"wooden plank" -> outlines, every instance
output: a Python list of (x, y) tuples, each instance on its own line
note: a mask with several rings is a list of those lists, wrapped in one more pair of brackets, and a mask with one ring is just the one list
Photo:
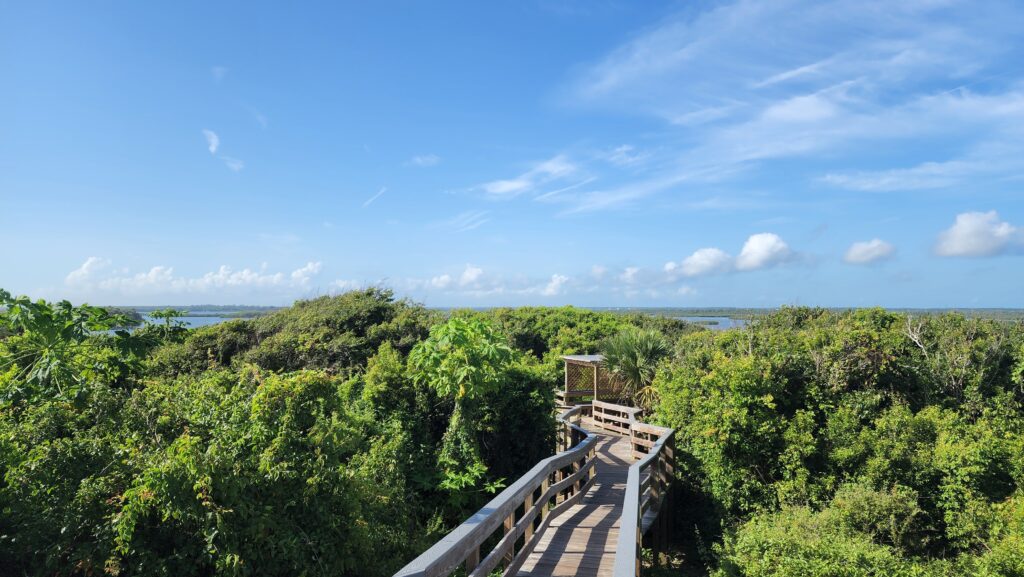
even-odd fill
[(499, 528), (508, 516), (513, 514), (529, 493), (533, 492), (554, 470), (558, 470), (588, 454), (598, 437), (567, 421), (581, 410), (578, 406), (561, 414), (559, 419), (566, 426), (582, 431), (586, 438), (577, 446), (541, 461), (526, 474), (504, 490), (474, 515), (396, 573), (396, 577), (437, 577), (449, 575), (457, 566), (464, 564), (471, 565), (470, 570), (476, 567), (477, 563), (469, 563), (475, 554), (479, 560), (479, 546)]
[[(596, 401), (589, 405), (576, 406), (559, 417), (567, 434), (559, 436), (569, 442), (580, 441), (576, 446), (542, 461), (469, 520), (401, 571), (396, 577), (437, 577), (450, 574), (457, 565), (464, 564), (470, 577), (485, 577), (504, 563), (504, 575), (626, 577), (638, 574), (640, 566), (640, 545), (644, 533), (654, 526), (663, 503), (663, 491), (673, 474), (672, 430), (640, 424), (635, 418), (638, 409)], [(594, 434), (571, 422), (590, 412), (596, 427), (623, 432)], [(505, 534), (481, 561), (479, 545), (503, 525)], [(648, 437), (661, 429), (669, 432), (654, 439)], [(524, 507), (522, 517), (515, 519), (518, 506)], [(514, 549), (521, 536), (524, 544), (518, 552)], [(642, 431), (633, 430), (639, 423)], [(640, 460), (630, 464), (635, 456)]]

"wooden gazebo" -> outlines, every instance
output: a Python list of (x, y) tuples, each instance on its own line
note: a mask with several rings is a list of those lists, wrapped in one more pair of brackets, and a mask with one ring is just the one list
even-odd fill
[(567, 355), (562, 357), (565, 363), (565, 380), (564, 389), (555, 393), (559, 403), (564, 406), (568, 406), (591, 400), (616, 401), (621, 397), (622, 386), (618, 379), (604, 368), (604, 356), (599, 354), (592, 355)]

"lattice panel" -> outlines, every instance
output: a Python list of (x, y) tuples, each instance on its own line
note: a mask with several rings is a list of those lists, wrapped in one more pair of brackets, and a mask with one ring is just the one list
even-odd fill
[(592, 393), (594, 388), (594, 367), (590, 365), (566, 362), (566, 391), (571, 392), (583, 392)]
[(598, 399), (617, 399), (621, 396), (623, 389), (623, 383), (613, 375), (602, 369), (598, 369)]

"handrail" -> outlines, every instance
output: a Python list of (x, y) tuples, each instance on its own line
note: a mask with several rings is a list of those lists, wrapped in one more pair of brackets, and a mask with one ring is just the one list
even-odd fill
[[(495, 497), (475, 514), (396, 573), (394, 577), (441, 577), (449, 575), (463, 563), (468, 577), (487, 576), (504, 561), (503, 575), (514, 575), (535, 546), (540, 535), (553, 518), (573, 504), (592, 486), (596, 478), (596, 436), (570, 421), (589, 407), (580, 405), (559, 414), (558, 420), (563, 426), (560, 432), (559, 447), (562, 451), (537, 463), (531, 470)], [(503, 528), (504, 535), (481, 560), (481, 547), (499, 528)], [(520, 537), (524, 537), (522, 546), (516, 552), (516, 544)]]
[[(615, 559), (613, 567), (613, 577), (639, 577), (641, 573), (641, 553), (643, 536), (659, 517), (674, 470), (674, 452), (671, 443), (675, 430), (658, 427), (665, 430), (654, 442), (646, 456), (629, 467), (627, 475), (627, 482)], [(646, 482), (642, 479), (644, 472), (650, 473)]]
[[(571, 421), (575, 417), (579, 423), (584, 412), (591, 412), (595, 426), (630, 435), (632, 457), (640, 460), (629, 467), (612, 577), (639, 577), (641, 567), (641, 548), (643, 537), (657, 520), (665, 521), (660, 515), (674, 471), (673, 429), (643, 423), (638, 419), (640, 409), (594, 400), (591, 404), (578, 405), (561, 413), (557, 420), (563, 425), (558, 442), (559, 453), (540, 462), (471, 517), (398, 572), (394, 577), (446, 577), (464, 563), (467, 577), (486, 577), (504, 562), (503, 577), (515, 574), (536, 545), (539, 537), (552, 519), (578, 501), (596, 481), (596, 435)], [(503, 526), (504, 536), (481, 559), (481, 548), (499, 528)], [(524, 542), (517, 551), (516, 544), (522, 536)]]
[(640, 409), (595, 400), (592, 404), (594, 413), (594, 420), (599, 426), (630, 435), (632, 456), (640, 460), (629, 467), (627, 481), (612, 577), (639, 577), (641, 570), (641, 553), (643, 537), (659, 517), (674, 473), (674, 451), (672, 445), (674, 429), (647, 424), (639, 420)]

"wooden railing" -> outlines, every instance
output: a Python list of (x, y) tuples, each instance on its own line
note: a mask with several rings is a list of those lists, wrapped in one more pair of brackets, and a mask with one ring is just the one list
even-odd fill
[(634, 458), (641, 458), (638, 462), (631, 465), (628, 472), (626, 490), (613, 571), (613, 577), (639, 577), (641, 573), (641, 556), (643, 537), (657, 521), (660, 526), (653, 539), (655, 558), (657, 564), (659, 550), (665, 542), (668, 522), (667, 515), (658, 515), (665, 506), (668, 494), (668, 488), (674, 476), (674, 429), (651, 425), (637, 421), (633, 412), (630, 416), (629, 430)]
[[(558, 442), (559, 453), (540, 462), (466, 521), (398, 572), (394, 577), (445, 577), (464, 564), (467, 577), (489, 576), (502, 565), (502, 576), (514, 575), (534, 548), (540, 536), (553, 518), (578, 501), (596, 480), (596, 436), (579, 425), (584, 414), (589, 412), (595, 426), (630, 436), (633, 457), (640, 460), (630, 466), (613, 569), (614, 577), (640, 576), (642, 539), (656, 522), (664, 524), (667, 516), (659, 515), (665, 504), (668, 487), (674, 474), (673, 429), (646, 424), (639, 420), (640, 409), (595, 400), (591, 404), (575, 406), (559, 415), (560, 428)], [(663, 525), (654, 543), (656, 554), (658, 542), (665, 534)], [(504, 533), (497, 539), (499, 527)]]
[[(463, 564), (468, 577), (488, 576), (500, 566), (504, 565), (503, 576), (514, 575), (536, 545), (539, 537), (555, 516), (577, 502), (596, 480), (596, 437), (575, 423), (589, 407), (581, 405), (563, 412), (558, 418), (561, 425), (558, 441), (560, 452), (538, 463), (526, 474), (504, 490), (470, 518), (398, 572), (395, 577), (439, 577), (449, 575)], [(490, 544), (499, 529), (504, 532), (494, 545), (483, 551), (485, 544)]]

